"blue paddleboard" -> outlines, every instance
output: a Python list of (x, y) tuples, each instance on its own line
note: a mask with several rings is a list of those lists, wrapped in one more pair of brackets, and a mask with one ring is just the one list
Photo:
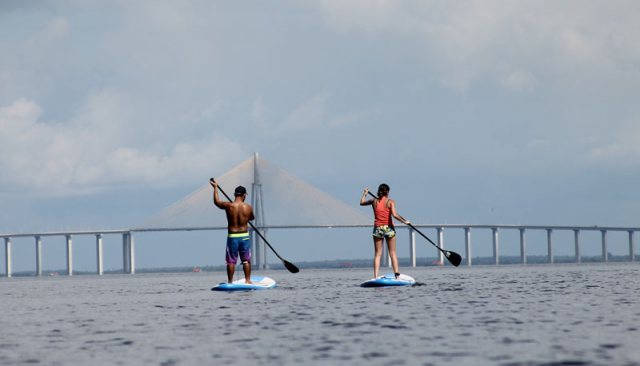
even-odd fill
[(213, 291), (242, 291), (257, 290), (268, 289), (272, 288), (276, 286), (276, 282), (272, 279), (268, 277), (258, 276), (251, 276), (252, 284), (247, 284), (244, 278), (233, 281), (233, 283), (221, 283), (211, 289)]
[(401, 274), (397, 280), (394, 275), (395, 274), (391, 273), (377, 278), (366, 281), (361, 284), (361, 287), (375, 287), (398, 286), (409, 286), (415, 284), (415, 279), (407, 275)]

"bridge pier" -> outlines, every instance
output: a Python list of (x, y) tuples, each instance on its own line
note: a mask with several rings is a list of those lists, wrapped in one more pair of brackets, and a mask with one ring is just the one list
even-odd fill
[(128, 238), (128, 242), (127, 246), (128, 252), (128, 273), (130, 274), (134, 274), (136, 273), (135, 258), (135, 242), (133, 232), (128, 232), (127, 234)]
[(128, 249), (128, 234), (123, 232), (122, 237), (122, 270), (125, 274), (129, 273)]
[(604, 262), (608, 262), (608, 257), (607, 238), (607, 231), (605, 230), (601, 230), (602, 242), (602, 259)]
[(581, 263), (580, 244), (580, 230), (576, 229), (574, 231), (574, 245), (575, 259), (576, 263)]
[(248, 228), (251, 241), (251, 250), (252, 256), (251, 261), (252, 269), (254, 268), (258, 269), (258, 265), (257, 250), (258, 250), (257, 245), (257, 236), (252, 228)]
[(36, 261), (36, 276), (41, 276), (42, 274), (42, 240), (40, 236), (35, 236), (35, 241)]
[(72, 239), (71, 235), (65, 235), (66, 243), (66, 253), (67, 271), (67, 275), (72, 276), (73, 274), (73, 262), (72, 243)]
[(493, 250), (494, 264), (497, 265), (499, 264), (499, 237), (498, 228), (492, 228), (492, 236)]
[(547, 243), (548, 259), (548, 263), (554, 263), (553, 249), (552, 244), (552, 234), (553, 230), (551, 229), (546, 229), (547, 235)]
[(10, 237), (6, 237), (4, 238), (5, 246), (5, 273), (6, 277), (12, 277), (12, 252), (11, 254), (12, 244), (11, 239)]
[[(262, 239), (261, 242), (261, 249), (260, 253), (261, 255), (261, 259), (262, 269), (268, 269), (267, 252), (267, 248), (266, 244)], [(267, 229), (263, 229), (262, 231), (265, 238), (267, 238)]]
[(527, 263), (526, 252), (526, 244), (525, 231), (524, 227), (519, 229), (520, 233), (520, 251), (521, 261), (522, 265)]
[(466, 254), (467, 266), (471, 266), (472, 265), (471, 252), (471, 238), (470, 229), (471, 228), (468, 227), (464, 228), (465, 238), (465, 250)]
[(409, 228), (409, 248), (410, 266), (412, 267), (416, 267), (416, 250), (415, 231), (411, 228)]
[[(266, 245), (262, 239), (261, 239), (256, 230), (251, 230), (252, 240), (252, 246), (254, 251), (252, 251), (253, 260), (252, 264), (252, 268), (256, 270), (262, 269), (266, 269)], [(266, 230), (262, 230), (262, 234), (266, 237)]]
[(130, 232), (122, 233), (123, 264), (123, 273), (130, 274), (135, 274), (135, 245), (132, 233)]
[(634, 235), (634, 231), (630, 231), (628, 232), (629, 236), (629, 257), (630, 261), (634, 261), (635, 259), (635, 250)]
[[(438, 246), (440, 249), (444, 249), (443, 229), (443, 227), (438, 227), (437, 230), (437, 242)], [(444, 255), (442, 251), (438, 251), (439, 259), (439, 265), (444, 265)]]
[(102, 234), (96, 234), (96, 250), (97, 270), (97, 274), (99, 275), (103, 275), (103, 247)]

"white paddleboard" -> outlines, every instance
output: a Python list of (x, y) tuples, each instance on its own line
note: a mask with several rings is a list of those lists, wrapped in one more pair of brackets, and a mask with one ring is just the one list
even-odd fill
[(366, 281), (361, 284), (361, 287), (375, 287), (398, 286), (409, 286), (415, 284), (415, 279), (410, 276), (401, 273), (398, 279), (396, 279), (394, 274), (390, 273), (383, 276)]
[(257, 290), (268, 289), (272, 288), (276, 286), (276, 282), (272, 279), (268, 277), (258, 276), (251, 276), (252, 284), (247, 284), (244, 278), (233, 281), (233, 283), (221, 283), (211, 289), (213, 291), (242, 291)]

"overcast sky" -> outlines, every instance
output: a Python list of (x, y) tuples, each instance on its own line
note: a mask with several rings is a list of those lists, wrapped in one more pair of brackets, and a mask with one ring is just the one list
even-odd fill
[[(636, 1), (320, 1), (313, 2), (143, 1), (4, 1), (0, 2), (0, 232), (134, 226), (256, 152), (286, 170), (349, 203), (356, 204), (362, 186), (388, 182), (402, 214), (418, 223), (604, 225), (639, 226), (640, 208), (640, 3)], [(186, 250), (191, 255), (177, 261), (169, 239), (158, 235), (153, 242), (159, 248), (154, 255), (141, 237), (139, 261), (145, 265), (221, 264), (224, 237)], [(283, 237), (280, 248), (298, 260), (330, 258), (367, 258), (370, 254), (369, 234), (365, 232), (348, 239), (354, 243), (346, 250), (338, 234), (329, 244), (320, 234), (311, 252), (303, 244)], [(31, 238), (16, 248), (16, 266), (31, 269), (33, 248)], [(56, 244), (49, 266), (60, 269), (64, 263), (61, 245)], [(482, 244), (476, 253), (490, 255), (490, 246)], [(212, 260), (202, 262), (202, 248)]]

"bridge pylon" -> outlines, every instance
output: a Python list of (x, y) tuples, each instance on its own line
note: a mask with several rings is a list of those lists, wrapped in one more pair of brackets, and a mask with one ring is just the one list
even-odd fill
[[(262, 184), (260, 180), (258, 161), (258, 152), (254, 153), (253, 166), (253, 180), (251, 190), (251, 204), (253, 208), (255, 218), (254, 221), (254, 225), (259, 229), (265, 238), (267, 237), (267, 229), (262, 229), (265, 225), (265, 220)], [(252, 238), (252, 247), (254, 256), (253, 267), (257, 269), (268, 269), (266, 245), (262, 239), (252, 230), (251, 236)]]

